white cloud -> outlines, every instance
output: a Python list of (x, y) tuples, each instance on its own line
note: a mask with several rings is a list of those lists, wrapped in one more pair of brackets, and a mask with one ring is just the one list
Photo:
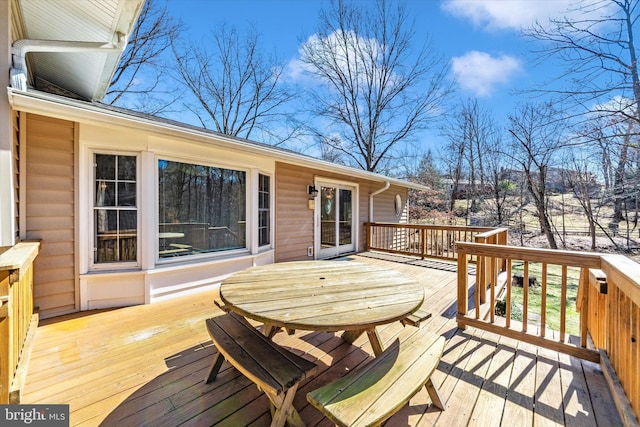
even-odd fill
[[(456, 17), (469, 19), (475, 27), (488, 30), (519, 29), (530, 26), (537, 21), (543, 24), (547, 23), (549, 18), (571, 17), (583, 14), (579, 9), (580, 3), (575, 0), (445, 0), (440, 8)], [(604, 13), (603, 8), (597, 8), (592, 12), (600, 14)]]
[(521, 62), (516, 58), (506, 55), (502, 55), (498, 57), (494, 57), (487, 53), (476, 51), (471, 51), (461, 56), (452, 58), (452, 70), (461, 88), (474, 94), (479, 97), (487, 97), (491, 95), (497, 85), (508, 83), (513, 76), (522, 70)]
[(299, 57), (290, 60), (285, 69), (285, 78), (291, 81), (309, 84), (319, 84), (323, 81), (316, 73), (314, 77), (314, 68), (303, 61), (305, 48), (315, 53), (315, 59), (321, 63), (334, 64), (336, 68), (344, 70), (349, 68), (354, 69), (362, 67), (369, 68), (371, 64), (368, 59), (362, 59), (364, 55), (359, 55), (358, 52), (367, 52), (366, 58), (372, 57), (376, 66), (384, 54), (384, 46), (380, 45), (377, 40), (364, 38), (351, 31), (341, 34), (338, 30), (334, 32), (325, 37), (315, 34), (310, 36), (299, 49)]
[(292, 58), (286, 65), (284, 71), (284, 76), (285, 80), (289, 81), (298, 82), (303, 82), (308, 79), (308, 84), (314, 80), (309, 76), (310, 69), (309, 65), (297, 58)]

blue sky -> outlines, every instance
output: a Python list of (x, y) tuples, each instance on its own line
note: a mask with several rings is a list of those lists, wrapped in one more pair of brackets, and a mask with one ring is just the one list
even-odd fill
[[(542, 83), (557, 73), (557, 64), (550, 63), (534, 66), (533, 58), (527, 51), (534, 46), (521, 37), (519, 30), (536, 21), (547, 22), (550, 16), (557, 17), (568, 15), (576, 0), (406, 0), (410, 16), (415, 19), (416, 43), (421, 43), (429, 36), (435, 49), (443, 54), (449, 68), (449, 78), (458, 82), (453, 102), (474, 98), (491, 111), (498, 122), (504, 123), (522, 96), (514, 91)], [(273, 51), (290, 66), (290, 76), (296, 76), (296, 62), (300, 43), (316, 32), (320, 7), (329, 5), (329, 1), (313, 0), (168, 0), (170, 14), (183, 21), (187, 28), (187, 38), (198, 40), (220, 24), (225, 23), (241, 30), (251, 25), (259, 32), (262, 48)], [(423, 146), (435, 149), (444, 142), (435, 128), (425, 134)]]

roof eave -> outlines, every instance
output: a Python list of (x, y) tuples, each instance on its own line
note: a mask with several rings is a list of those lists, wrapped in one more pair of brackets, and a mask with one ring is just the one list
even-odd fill
[(255, 144), (249, 141), (209, 131), (183, 127), (176, 124), (161, 122), (142, 117), (135, 117), (116, 111), (106, 110), (96, 105), (89, 104), (74, 100), (44, 93), (25, 92), (8, 87), (8, 93), (10, 105), (17, 110), (41, 114), (62, 119), (99, 124), (118, 125), (133, 129), (142, 129), (182, 138), (195, 139), (209, 144), (230, 145), (235, 149), (248, 153), (264, 155), (285, 163), (323, 170), (331, 170), (335, 172), (377, 182), (386, 183), (416, 190), (428, 190), (427, 186), (358, 169), (333, 163), (301, 154), (287, 151), (274, 147)]

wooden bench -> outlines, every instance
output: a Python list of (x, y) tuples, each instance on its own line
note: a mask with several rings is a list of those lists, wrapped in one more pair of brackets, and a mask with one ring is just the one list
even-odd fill
[(218, 351), (205, 381), (209, 383), (215, 379), (222, 364), (225, 359), (239, 371), (258, 386), (268, 397), (272, 406), (272, 421), (271, 426), (283, 426), (286, 420), (291, 425), (303, 425), (299, 415), (293, 406), (293, 401), (297, 388), (301, 381), (315, 374), (318, 366), (303, 358), (276, 344), (258, 331), (243, 317), (235, 313), (229, 313), (224, 315), (212, 318), (206, 320), (206, 325), (210, 336)]
[(404, 325), (410, 325), (415, 327), (419, 327), (421, 323), (425, 320), (429, 319), (432, 315), (432, 313), (421, 307), (415, 312), (409, 315), (404, 319), (400, 322)]
[(360, 426), (379, 425), (401, 409), (420, 389), (424, 384), (434, 405), (442, 410), (444, 406), (437, 390), (430, 377), (438, 365), (444, 349), (445, 339), (422, 328), (406, 326), (396, 341), (374, 360), (356, 368), (337, 380), (307, 394), (307, 400), (338, 426)]
[(220, 309), (226, 313), (229, 313), (230, 311), (229, 309), (222, 300), (219, 296), (215, 296), (217, 297), (214, 297), (214, 304)]
[[(218, 308), (226, 313), (228, 313), (231, 311), (222, 300), (219, 296), (215, 296), (217, 297), (214, 297), (214, 303)], [(274, 327), (270, 329), (270, 331), (266, 334), (269, 338), (273, 338), (277, 332), (278, 332), (282, 329), (277, 327)], [(287, 329), (287, 334), (291, 335), (295, 334), (295, 330), (291, 329)]]

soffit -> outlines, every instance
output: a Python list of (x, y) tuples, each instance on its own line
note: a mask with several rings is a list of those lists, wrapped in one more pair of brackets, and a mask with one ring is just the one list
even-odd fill
[[(145, 0), (14, 0), (12, 6), (12, 30), (14, 42), (19, 39), (114, 43), (118, 43), (118, 33), (130, 35)], [(39, 87), (41, 82), (46, 82), (78, 95), (86, 99), (103, 99), (121, 55), (119, 50), (102, 52), (54, 53), (33, 52), (28, 54), (30, 84)]]

